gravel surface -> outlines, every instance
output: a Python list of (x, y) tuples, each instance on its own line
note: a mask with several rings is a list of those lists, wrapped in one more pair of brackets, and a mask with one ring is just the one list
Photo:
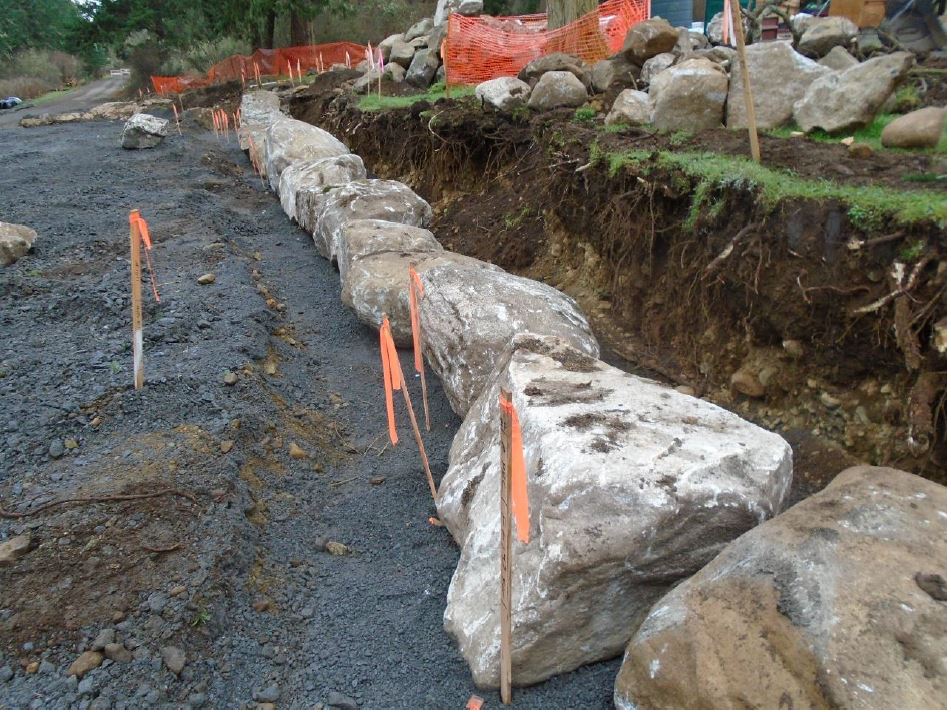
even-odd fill
[[(426, 521), (435, 513), (407, 422), (400, 419), (400, 445), (387, 448), (377, 337), (340, 304), (338, 276), (250, 171), (234, 141), (217, 143), (210, 133), (170, 136), (157, 150), (125, 151), (118, 146), (122, 123), (97, 122), (0, 131), (0, 149), (10, 169), (0, 178), (0, 219), (29, 225), (40, 233), (32, 254), (0, 272), (0, 507), (20, 513), (58, 498), (178, 492), (134, 500), (73, 503), (21, 518), (0, 518), (0, 539), (29, 533), (33, 549), (0, 571), (0, 705), (31, 708), (218, 707), (461, 708), (473, 692), (498, 708), (498, 694), (474, 690), (467, 667), (442, 627), (445, 594), (459, 554), (448, 533)], [(144, 278), (146, 387), (132, 391), (128, 289), (128, 208), (139, 207), (150, 224), (161, 303), (154, 304)], [(515, 707), (610, 708), (618, 660), (597, 664), (515, 693)], [(441, 477), (458, 420), (431, 377), (432, 432), (424, 435), (434, 474)], [(68, 671), (81, 654), (101, 648), (107, 657), (81, 677)], [(411, 353), (402, 353), (405, 373), (411, 373)]]

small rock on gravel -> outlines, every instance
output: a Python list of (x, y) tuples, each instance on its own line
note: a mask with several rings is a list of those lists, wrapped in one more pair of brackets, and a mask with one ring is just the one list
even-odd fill
[(107, 628), (101, 630), (91, 645), (91, 649), (95, 651), (101, 651), (109, 644), (115, 642), (115, 630), (111, 628)]
[(54, 664), (47, 660), (43, 660), (39, 665), (38, 671), (42, 674), (49, 674), (55, 672), (56, 668)]
[(197, 282), (201, 285), (209, 285), (214, 283), (216, 279), (215, 273), (207, 273), (198, 277)]
[(334, 556), (345, 556), (350, 553), (350, 549), (345, 544), (334, 541), (328, 541), (325, 546), (326, 551)]
[(104, 650), (105, 657), (115, 662), (123, 663), (130, 662), (133, 658), (132, 653), (128, 650), (120, 643), (113, 642), (105, 645)]
[(185, 665), (186, 660), (184, 652), (178, 648), (173, 646), (161, 647), (159, 651), (165, 664), (168, 669), (177, 675), (181, 673)]
[(80, 679), (91, 670), (96, 668), (102, 663), (103, 657), (101, 653), (94, 651), (86, 651), (79, 656), (70, 666), (68, 670), (68, 675), (74, 675)]
[(0, 543), (0, 565), (11, 564), (30, 550), (32, 543), (31, 535), (28, 533), (16, 536)]
[(5, 683), (10, 681), (14, 677), (14, 673), (12, 669), (9, 665), (5, 665), (7, 666), (0, 667), (0, 683)]
[(223, 376), (222, 380), (225, 385), (234, 385), (238, 382), (238, 377), (235, 373), (231, 371), (227, 371)]
[(191, 693), (187, 699), (189, 706), (193, 708), (197, 708), (202, 707), (206, 703), (207, 699), (207, 695), (204, 693)]
[(353, 698), (338, 692), (331, 692), (328, 697), (327, 703), (327, 707), (332, 709), (351, 710), (359, 709), (359, 705)]
[(253, 692), (253, 699), (258, 702), (272, 703), (277, 701), (280, 696), (280, 690), (277, 685), (270, 685), (262, 689), (255, 689)]
[(65, 449), (63, 443), (59, 440), (54, 440), (49, 447), (49, 454), (52, 458), (57, 459), (61, 457), (64, 453)]
[(220, 442), (220, 452), (223, 454), (227, 454), (233, 449), (234, 445), (234, 441), (230, 440), (225, 440)]
[(161, 614), (167, 603), (168, 597), (165, 593), (159, 592), (154, 592), (147, 598), (148, 609), (155, 614)]
[(291, 442), (289, 446), (289, 454), (291, 458), (296, 459), (304, 459), (309, 456), (306, 451), (295, 443)]

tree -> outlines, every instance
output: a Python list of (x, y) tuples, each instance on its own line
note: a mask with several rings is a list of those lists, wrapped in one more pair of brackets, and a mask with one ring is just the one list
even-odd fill
[(68, 0), (0, 0), (0, 57), (8, 56), (20, 49), (31, 48), (73, 51), (78, 30), (83, 21), (77, 6)]
[(584, 15), (597, 9), (598, 5), (598, 0), (548, 0), (547, 4), (548, 20), (548, 29), (550, 30), (559, 28), (577, 20)]

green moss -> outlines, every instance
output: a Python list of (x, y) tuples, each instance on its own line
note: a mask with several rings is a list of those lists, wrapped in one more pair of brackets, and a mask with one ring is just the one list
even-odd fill
[[(428, 91), (417, 94), (402, 96), (380, 96), (373, 92), (361, 95), (358, 104), (360, 110), (366, 112), (382, 111), (409, 107), (420, 101), (432, 103), (446, 96), (445, 85), (441, 82), (433, 85)], [(475, 88), (471, 86), (457, 86), (450, 89), (450, 98), (457, 99), (473, 95)]]
[(574, 116), (574, 121), (585, 123), (592, 122), (596, 118), (597, 114), (596, 110), (592, 107), (588, 106), (583, 106), (576, 109)]

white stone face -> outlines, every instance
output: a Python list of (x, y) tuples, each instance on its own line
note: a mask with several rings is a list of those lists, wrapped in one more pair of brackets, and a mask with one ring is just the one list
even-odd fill
[(477, 98), (485, 104), (489, 105), (498, 110), (509, 111), (519, 106), (524, 105), (531, 93), (531, 89), (528, 84), (515, 77), (501, 77), (483, 82), (476, 87), (475, 93)]
[(653, 112), (653, 103), (646, 92), (630, 89), (625, 89), (618, 96), (605, 120), (605, 125), (618, 124), (629, 124), (633, 125), (649, 123)]
[(531, 542), (513, 542), (513, 677), (516, 684), (530, 684), (621, 652), (652, 604), (674, 584), (710, 561), (726, 543), (778, 511), (788, 491), (792, 471), (791, 450), (783, 440), (714, 405), (609, 366), (557, 340), (523, 336), (502, 361), (454, 439), (448, 471), (439, 486), (437, 513), (463, 549), (449, 589), (444, 625), (456, 639), (478, 686), (498, 685), (499, 625), (498, 601), (499, 551), (499, 386), (511, 391), (521, 424), (528, 486)]
[(586, 102), (588, 97), (585, 85), (570, 71), (551, 71), (543, 74), (535, 85), (528, 102), (530, 108), (543, 111), (563, 107), (578, 107)]
[(280, 110), (280, 100), (277, 94), (269, 91), (250, 91), (242, 95), (240, 110), (239, 145), (242, 150), (250, 150), (249, 136), (255, 131), (260, 134), (254, 136), (255, 145), (263, 154), (264, 144), (263, 138), (267, 127), (274, 121), (284, 116)]
[(387, 252), (391, 253), (410, 252), (441, 252), (443, 248), (429, 230), (387, 220), (373, 219), (356, 219), (349, 221), (342, 226), (338, 243), (337, 260), (341, 283), (345, 282), (351, 265), (354, 261), (373, 254)]
[(296, 161), (329, 158), (349, 153), (348, 147), (326, 131), (303, 121), (282, 117), (271, 122), (266, 129), (264, 151), (267, 175), (272, 190), (278, 191), (280, 175), (287, 166)]
[(280, 176), (278, 193), (285, 213), (293, 220), (297, 220), (296, 198), (298, 191), (309, 188), (321, 188), (342, 185), (354, 180), (365, 179), (366, 170), (361, 158), (354, 154), (344, 154), (330, 158), (322, 158), (297, 161), (287, 166)]
[(167, 135), (168, 120), (146, 114), (138, 113), (131, 116), (124, 126), (122, 134), (122, 147), (129, 149), (151, 148), (157, 146)]

